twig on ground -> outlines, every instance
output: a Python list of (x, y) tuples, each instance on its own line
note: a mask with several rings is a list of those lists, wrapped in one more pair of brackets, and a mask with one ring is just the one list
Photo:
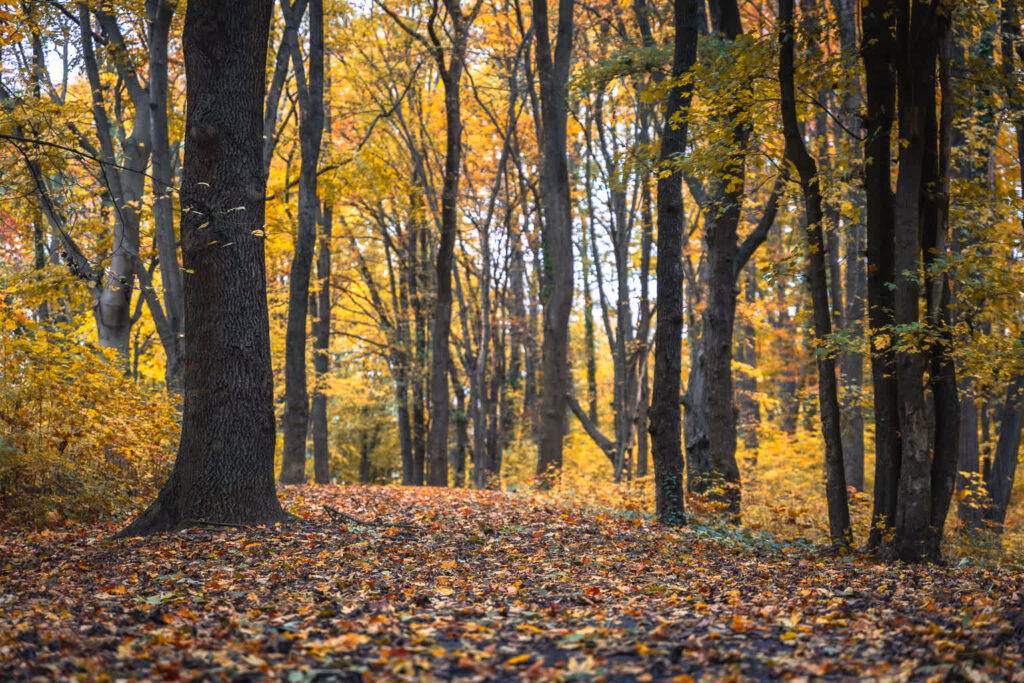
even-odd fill
[(366, 526), (393, 527), (406, 529), (421, 530), (420, 527), (411, 524), (399, 522), (393, 522), (369, 520), (363, 520), (354, 516), (326, 505), (321, 505), (334, 522), (343, 522)]

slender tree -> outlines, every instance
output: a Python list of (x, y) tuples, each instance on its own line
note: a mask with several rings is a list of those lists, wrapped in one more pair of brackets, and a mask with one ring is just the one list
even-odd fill
[(687, 146), (687, 117), (693, 86), (682, 78), (696, 62), (698, 31), (698, 2), (694, 0), (673, 0), (675, 30), (671, 76), (673, 81), (665, 107), (665, 120), (659, 156), (660, 163), (666, 172), (659, 173), (657, 184), (657, 326), (655, 336), (655, 366), (649, 414), (656, 497), (656, 512), (660, 522), (673, 526), (684, 524), (682, 429), (680, 401), (682, 353), (681, 347), (683, 316), (682, 287), (683, 200), (682, 175), (677, 165)]
[(797, 171), (805, 202), (808, 256), (807, 277), (812, 299), (818, 380), (821, 427), (825, 442), (826, 488), (831, 543), (836, 547), (850, 547), (852, 540), (842, 450), (842, 441), (834, 355), (826, 346), (832, 331), (825, 263), (825, 250), (822, 227), (824, 222), (820, 184), (816, 161), (808, 152), (798, 123), (795, 92), (794, 41), (794, 17), (793, 0), (779, 0), (779, 76), (786, 159)]
[(567, 152), (568, 81), (573, 37), (574, 0), (558, 0), (556, 39), (553, 52), (548, 25), (548, 0), (533, 0), (533, 24), (536, 37), (536, 61), (540, 90), (542, 149), (541, 180), (545, 222), (542, 239), (542, 260), (541, 299), (543, 304), (542, 379), (537, 474), (541, 476), (556, 475), (561, 471), (563, 438), (566, 430), (567, 392), (571, 383), (568, 358), (568, 324), (573, 292), (573, 251), (570, 191)]
[(324, 22), (323, 0), (310, 0), (308, 4), (309, 14), (309, 36), (308, 77), (298, 39), (289, 43), (299, 103), (299, 140), (301, 159), (299, 186), (297, 231), (289, 280), (289, 300), (287, 326), (285, 336), (285, 404), (282, 422), (284, 436), (280, 482), (288, 484), (305, 483), (306, 444), (309, 427), (309, 394), (307, 386), (306, 350), (310, 279), (312, 271), (320, 206), (318, 194), (318, 169), (324, 122)]

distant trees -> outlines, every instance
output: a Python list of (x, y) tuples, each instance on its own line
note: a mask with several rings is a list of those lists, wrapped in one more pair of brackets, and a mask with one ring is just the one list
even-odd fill
[[(78, 332), (116, 350), (126, 371), (143, 384), (158, 379), (185, 398), (181, 463), (160, 503), (172, 509), (196, 466), (198, 433), (219, 453), (228, 442), (206, 418), (249, 432), (248, 452), (266, 454), (268, 404), (284, 436), (281, 482), (305, 483), (311, 434), (315, 481), (363, 479), (485, 487), (582, 468), (630, 486), (654, 465), (655, 510), (666, 524), (684, 523), (684, 483), (695, 513), (742, 521), (741, 494), (785, 444), (812, 443), (821, 427), (833, 543), (850, 544), (845, 486), (864, 488), (865, 418), (873, 420), (874, 502), (868, 546), (887, 557), (936, 559), (953, 496), (964, 530), (1000, 529), (1010, 504), (1021, 433), (1024, 324), (1019, 317), (1023, 119), (1021, 19), (1017, 0), (972, 5), (918, 0), (736, 2), (590, 3), (501, 0), (383, 0), (344, 12), (319, 0), (282, 0), (268, 20), (273, 52), (250, 50), (251, 72), (227, 58), (206, 72), (192, 40), (186, 76), (245, 85), (245, 97), (259, 95), (250, 79), (265, 80), (256, 166), (263, 178), (258, 225), (252, 180), (230, 154), (195, 160), (226, 143), (200, 119), (220, 107), (212, 87), (183, 79), (175, 4), (154, 0), (133, 8), (21, 3), (22, 30), (0, 34), (4, 72), (0, 81), (0, 243), (14, 258), (0, 273), (16, 272), (22, 262), (41, 278), (61, 258), (87, 288), (63, 284), (25, 306), (26, 315), (52, 326), (92, 315)], [(189, 391), (226, 391), (239, 381), (252, 422)], [(269, 366), (280, 390), (271, 400), (265, 371), (217, 349), (222, 342)], [(224, 313), (223, 268), (238, 268), (239, 305)], [(237, 308), (270, 326), (269, 346), (233, 316)], [(189, 30), (219, 35), (226, 27), (191, 16)], [(362, 392), (375, 397), (373, 409), (346, 416)], [(248, 112), (229, 135), (250, 136)], [(265, 238), (263, 270), (251, 238)], [(264, 487), (260, 507), (278, 515)], [(200, 202), (234, 210), (219, 217)], [(193, 287), (200, 271), (204, 309)]]

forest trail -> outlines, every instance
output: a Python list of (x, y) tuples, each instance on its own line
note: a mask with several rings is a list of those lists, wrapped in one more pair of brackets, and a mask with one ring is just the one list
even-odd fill
[(4, 533), (0, 550), (0, 679), (108, 678), (278, 680), (688, 680), (875, 677), (880, 680), (1024, 680), (1024, 587), (1019, 570), (1004, 566), (888, 566), (862, 556), (832, 557), (822, 547), (735, 530), (692, 528), (670, 531), (640, 516), (565, 505), (526, 495), (424, 488), (326, 486), (284, 489), (284, 506), (304, 519), (298, 526), (248, 529), (201, 527), (145, 539), (108, 540), (116, 524)]

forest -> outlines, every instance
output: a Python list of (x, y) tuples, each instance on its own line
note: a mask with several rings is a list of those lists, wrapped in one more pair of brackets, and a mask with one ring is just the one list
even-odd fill
[(1017, 0), (487, 0), (84, 0), (0, 0), (0, 579), (0, 678), (311, 680), (744, 680), (749, 679), (1024, 680), (1024, 484), (1016, 478), (1024, 419), (1024, 19)]

